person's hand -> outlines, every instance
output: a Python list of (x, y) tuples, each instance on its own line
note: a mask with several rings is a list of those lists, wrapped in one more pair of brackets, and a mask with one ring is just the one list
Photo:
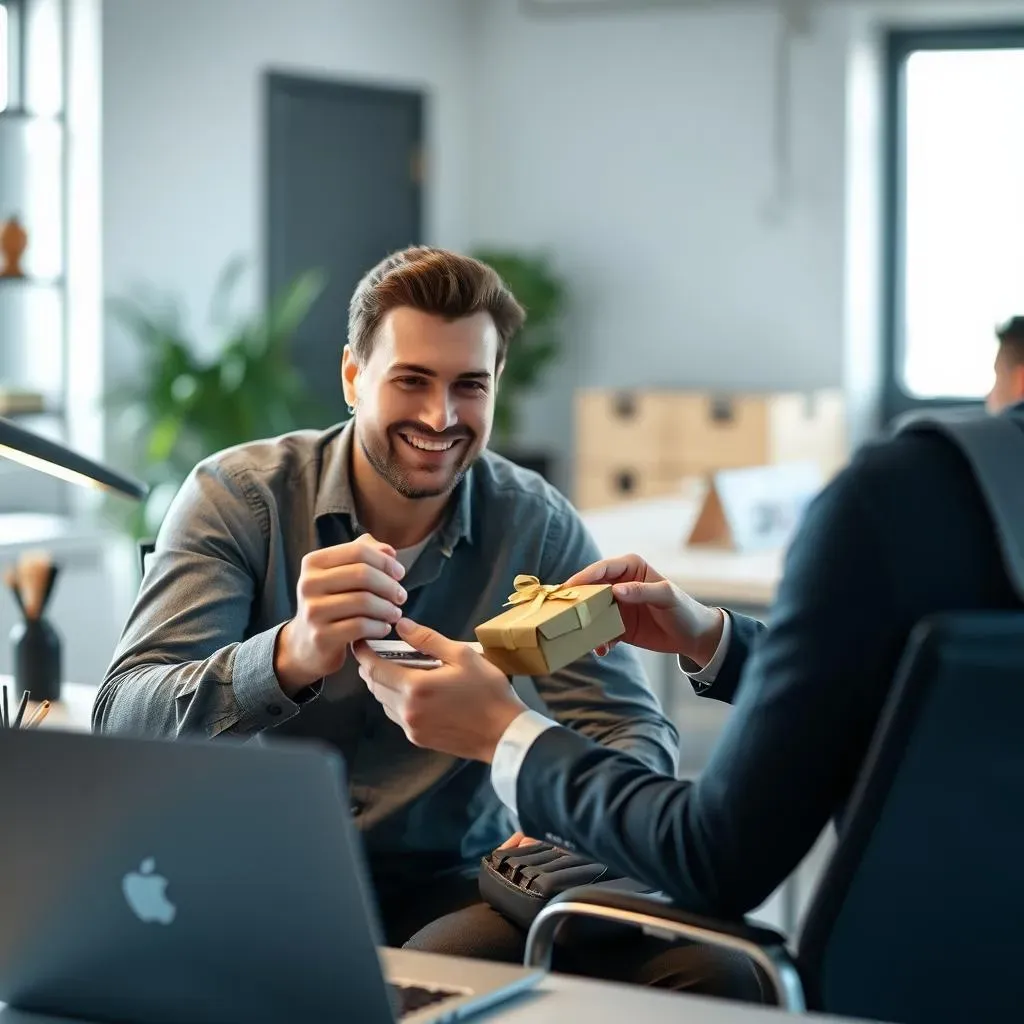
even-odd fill
[(526, 708), (503, 673), (469, 645), (450, 640), (422, 625), (404, 619), (396, 626), (399, 636), (417, 650), (443, 663), (439, 668), (425, 669), (403, 666), (398, 662), (378, 657), (365, 642), (353, 644), (353, 652), (360, 665), (360, 675), (389, 718), (400, 726), (412, 744), (455, 756), (489, 763), (506, 728)]
[(399, 620), (406, 593), (398, 581), (404, 576), (404, 568), (397, 559), (395, 550), (365, 534), (354, 541), (313, 551), (303, 557), (297, 587), (297, 613), (279, 632), (274, 655), (274, 672), (285, 693), (295, 692), (340, 669), (353, 642), (369, 638), (384, 639)]
[(649, 650), (681, 655), (704, 667), (712, 658), (721, 639), (724, 617), (720, 609), (707, 607), (686, 594), (635, 554), (598, 561), (567, 580), (564, 586), (610, 584), (625, 627), (625, 633), (619, 639), (597, 649), (597, 653), (604, 654), (620, 641)]

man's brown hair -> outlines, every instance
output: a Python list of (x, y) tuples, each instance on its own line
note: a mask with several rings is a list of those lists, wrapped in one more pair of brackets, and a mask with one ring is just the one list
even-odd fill
[(525, 312), (495, 270), (481, 261), (443, 249), (417, 246), (391, 254), (366, 274), (356, 287), (349, 306), (348, 343), (358, 362), (365, 362), (371, 353), (376, 332), (387, 313), (396, 308), (409, 307), (450, 320), (455, 320), (481, 312), (489, 313), (497, 329), (499, 338), (497, 366), (503, 365), (509, 341), (525, 322)]
[(1008, 354), (1014, 364), (1024, 364), (1024, 316), (1014, 316), (997, 328), (996, 335), (1003, 348)]

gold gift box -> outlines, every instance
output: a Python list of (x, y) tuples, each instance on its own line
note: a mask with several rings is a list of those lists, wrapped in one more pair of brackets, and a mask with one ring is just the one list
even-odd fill
[(475, 632), (485, 657), (508, 675), (540, 676), (555, 672), (623, 634), (624, 625), (609, 584), (566, 587), (562, 585), (544, 585), (534, 576), (521, 575), (514, 578), (515, 591), (509, 598), (510, 609), (477, 626)]

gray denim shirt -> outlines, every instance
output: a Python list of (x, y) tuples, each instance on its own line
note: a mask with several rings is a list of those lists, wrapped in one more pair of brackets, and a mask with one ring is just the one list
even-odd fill
[[(512, 822), (490, 786), (487, 766), (414, 747), (369, 694), (350, 657), (340, 671), (292, 701), (280, 688), (272, 666), (277, 631), (296, 613), (296, 587), (302, 557), (311, 550), (351, 541), (361, 533), (349, 479), (352, 428), (335, 427), (323, 432), (303, 431), (226, 450), (202, 462), (183, 484), (162, 524), (140, 591), (95, 703), (92, 728), (97, 731), (167, 738), (185, 735), (312, 738), (335, 746), (346, 760), (353, 809), (375, 874), (403, 876), (414, 852), (418, 874), (469, 866), (509, 836)], [(601, 556), (570, 503), (542, 478), (486, 451), (455, 490), (446, 522), (425, 547), (405, 579), (407, 615), (449, 637), (472, 641), (476, 625), (500, 612), (518, 573), (536, 574), (543, 582), (560, 582)], [(591, 655), (552, 675), (532, 680), (543, 709), (557, 721), (611, 747), (629, 752), (658, 772), (676, 773), (679, 737), (650, 690), (635, 652), (621, 645), (603, 659)]]

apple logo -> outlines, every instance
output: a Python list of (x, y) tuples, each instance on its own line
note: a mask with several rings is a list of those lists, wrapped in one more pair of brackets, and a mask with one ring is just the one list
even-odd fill
[(165, 891), (168, 881), (165, 877), (155, 874), (155, 860), (151, 857), (142, 861), (139, 871), (128, 872), (123, 878), (122, 887), (126, 901), (136, 917), (143, 922), (169, 925), (175, 917), (177, 908), (168, 898)]

